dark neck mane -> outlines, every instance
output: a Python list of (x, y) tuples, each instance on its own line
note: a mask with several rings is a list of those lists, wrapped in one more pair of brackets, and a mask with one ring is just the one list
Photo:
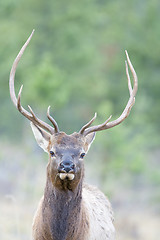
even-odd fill
[[(43, 222), (45, 223), (45, 227), (49, 233), (49, 235), (47, 234), (47, 239), (59, 240), (80, 239), (79, 237), (83, 233), (83, 229), (87, 223), (87, 219), (86, 221), (84, 212), (82, 208), (82, 180), (78, 185), (74, 190), (74, 191), (67, 189), (61, 189), (59, 190), (58, 188), (54, 187), (49, 178), (47, 181), (44, 195), (43, 210), (42, 208), (43, 214)], [(80, 229), (80, 232), (77, 230)], [(50, 239), (48, 236), (50, 235)]]

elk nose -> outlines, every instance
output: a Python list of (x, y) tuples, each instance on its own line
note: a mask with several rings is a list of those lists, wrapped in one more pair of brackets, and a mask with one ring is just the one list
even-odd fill
[(69, 160), (65, 160), (61, 162), (60, 165), (59, 171), (64, 171), (68, 173), (71, 172), (73, 172), (75, 168), (75, 166), (73, 162)]

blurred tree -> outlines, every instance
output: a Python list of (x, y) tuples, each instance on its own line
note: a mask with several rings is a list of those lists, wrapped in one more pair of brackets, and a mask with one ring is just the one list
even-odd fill
[[(1, 23), (0, 30), (0, 77), (1, 81), (0, 96), (0, 106), (1, 118), (0, 131), (2, 136), (8, 132), (14, 139), (18, 139), (23, 126), (22, 119), (17, 113), (11, 103), (8, 91), (8, 76), (13, 60), (26, 39), (34, 27), (36, 32), (18, 67), (16, 77), (16, 90), (23, 82), (24, 86), (22, 97), (23, 106), (30, 105), (43, 117), (49, 104), (62, 130), (69, 132), (77, 130), (97, 111), (98, 115), (97, 123), (104, 121), (111, 113), (115, 119), (121, 113), (128, 99), (128, 93), (124, 62), (125, 58), (124, 49), (128, 50), (130, 57), (139, 77), (139, 89), (135, 105), (130, 116), (123, 125), (110, 133), (103, 133), (98, 137), (99, 149), (103, 148), (102, 153), (107, 149), (110, 160), (110, 165), (116, 173), (123, 170), (123, 166), (129, 161), (128, 169), (134, 172), (140, 172), (145, 164), (144, 155), (155, 148), (159, 147), (159, 133), (160, 99), (159, 95), (160, 83), (159, 79), (160, 73), (160, 61), (159, 54), (160, 44), (159, 40), (160, 4), (158, 0), (150, 1), (130, 1), (126, 0), (118, 1), (89, 0), (73, 1), (52, 1), (34, 0), (22, 1), (0, 0), (0, 19)], [(117, 147), (113, 150), (114, 142)], [(18, 126), (12, 126), (16, 122)], [(128, 147), (126, 152), (126, 140)]]

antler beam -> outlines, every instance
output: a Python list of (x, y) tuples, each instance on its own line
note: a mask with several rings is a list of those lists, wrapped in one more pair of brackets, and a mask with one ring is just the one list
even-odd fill
[[(119, 124), (124, 121), (125, 118), (127, 118), (131, 110), (131, 109), (135, 102), (135, 97), (137, 92), (138, 86), (138, 79), (136, 73), (132, 64), (129, 58), (127, 51), (125, 51), (125, 52), (127, 60), (126, 62), (125, 60), (126, 72), (128, 82), (129, 94), (130, 92), (130, 97), (126, 106), (120, 117), (115, 120), (111, 122), (109, 122), (112, 116), (111, 116), (103, 123), (99, 125), (95, 126), (89, 127), (95, 119), (96, 117), (95, 115), (94, 118), (81, 128), (80, 132), (79, 133), (84, 135), (85, 136), (89, 134), (90, 133), (105, 130), (113, 127)], [(133, 90), (132, 87), (128, 69), (128, 64), (131, 71), (133, 78), (133, 82), (134, 82), (133, 86)]]
[(53, 124), (54, 128), (49, 125), (38, 118), (36, 116), (30, 106), (28, 106), (30, 111), (31, 112), (29, 112), (22, 107), (20, 99), (21, 99), (21, 96), (23, 85), (21, 87), (18, 94), (18, 100), (15, 93), (14, 81), (15, 77), (16, 69), (21, 58), (32, 37), (34, 33), (34, 29), (31, 34), (23, 46), (15, 59), (11, 69), (9, 82), (9, 86), (11, 99), (13, 103), (19, 111), (19, 112), (36, 125), (46, 130), (50, 133), (52, 134), (56, 132), (59, 132), (58, 125), (54, 119), (49, 115), (49, 111), (48, 109), (47, 115), (49, 119)]

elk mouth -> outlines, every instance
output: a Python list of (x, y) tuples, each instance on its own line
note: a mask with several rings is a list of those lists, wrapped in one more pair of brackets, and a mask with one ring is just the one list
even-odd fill
[(74, 179), (75, 175), (74, 173), (68, 173), (64, 172), (66, 173), (62, 172), (58, 174), (60, 175), (59, 176), (61, 180), (70, 180), (70, 181)]
[(70, 181), (74, 179), (75, 177), (75, 171), (71, 170), (67, 171), (63, 169), (59, 170), (59, 171), (58, 175), (61, 180), (70, 180)]

